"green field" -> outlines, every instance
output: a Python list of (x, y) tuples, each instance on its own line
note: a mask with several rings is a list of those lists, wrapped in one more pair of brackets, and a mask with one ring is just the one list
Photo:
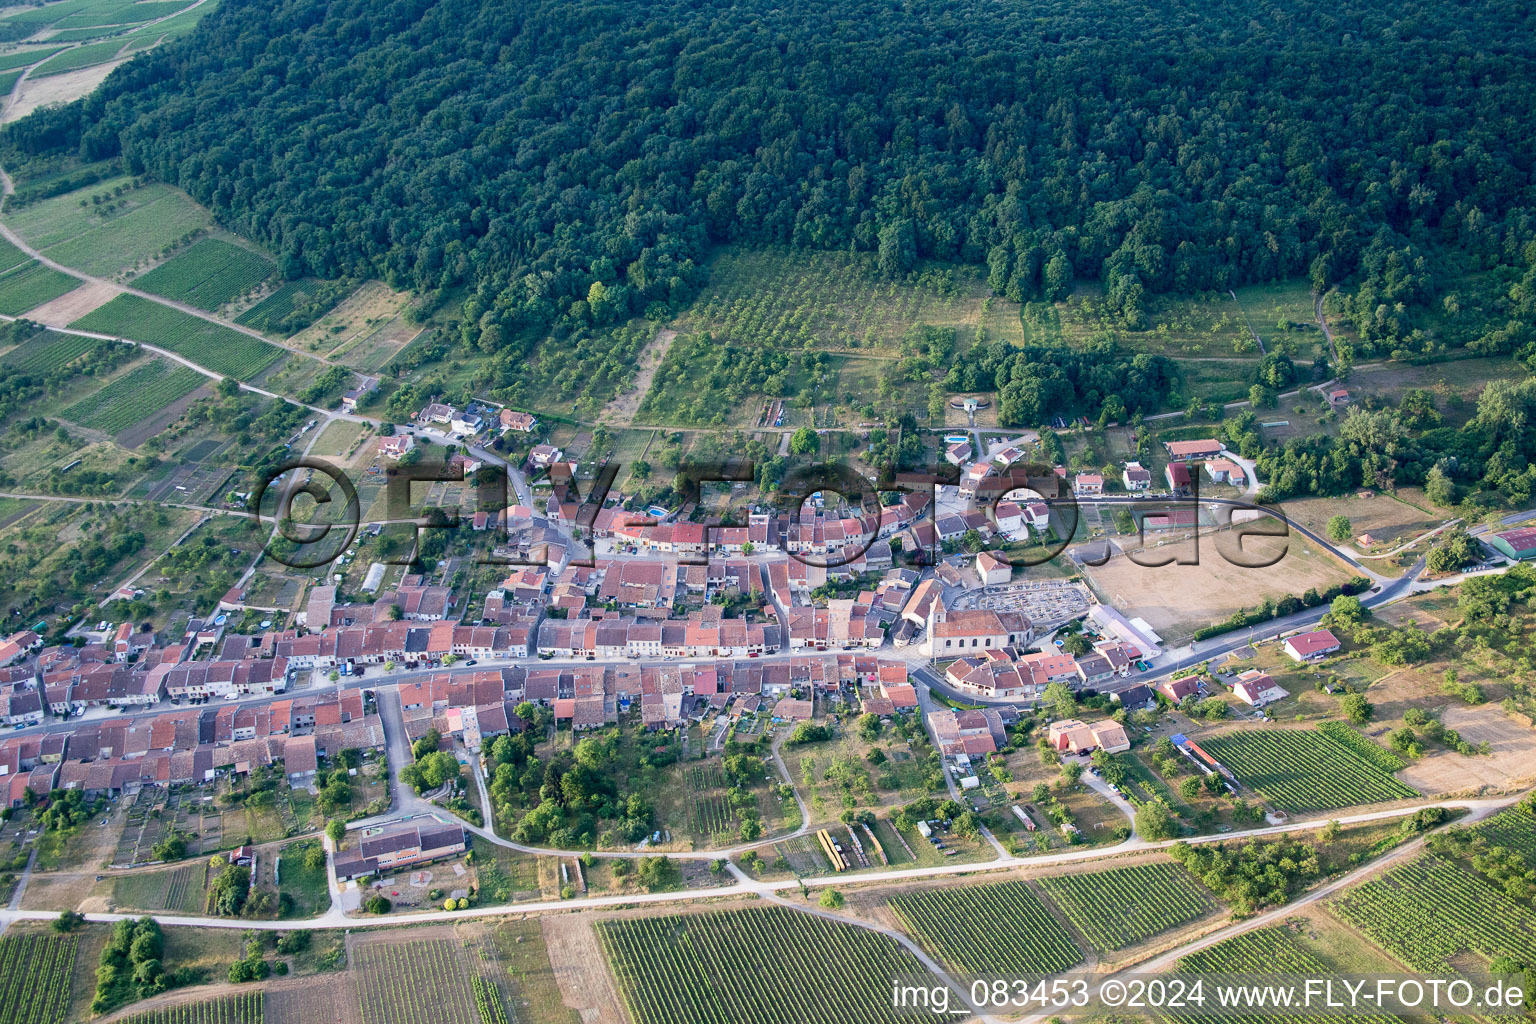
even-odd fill
[(115, 434), (163, 410), (182, 397), (209, 383), (209, 378), (196, 370), (161, 359), (155, 359), (149, 363), (134, 369), (106, 385), (100, 390), (63, 410), (59, 415), (82, 426)]
[(1133, 945), (1206, 915), (1220, 904), (1178, 864), (1153, 863), (1098, 872), (1041, 877), (1040, 886), (1099, 952), (1106, 953)]
[(1057, 974), (1084, 960), (1066, 930), (1056, 921), (1024, 882), (1011, 882), (922, 890), (896, 897), (889, 903), (914, 936), (926, 949), (955, 970), (968, 975), (1024, 976)]
[(0, 1024), (61, 1024), (71, 999), (71, 986), (78, 941), (77, 935), (33, 935), (0, 937)]
[(920, 962), (894, 941), (869, 930), (776, 906), (741, 910), (603, 921), (595, 927), (634, 1024), (827, 1024), (857, 1021), (866, 1024), (895, 1024), (910, 1017), (891, 1006), (891, 979), (927, 975)]
[(77, 329), (113, 334), (170, 349), (213, 371), (241, 379), (249, 379), (268, 367), (282, 355), (282, 349), (223, 326), (133, 295), (120, 295), (69, 326)]
[(309, 917), (319, 915), (329, 908), (330, 898), (326, 870), (323, 865), (317, 869), (310, 869), (303, 863), (308, 852), (321, 846), (320, 839), (309, 838), (286, 845), (279, 852), (278, 872), (280, 893), (290, 896), (294, 902), (293, 917)]
[(1399, 960), (1417, 969), (1436, 972), (1459, 969), (1452, 961), (1465, 951), (1472, 951), (1488, 961), (1505, 954), (1523, 963), (1536, 963), (1536, 914), (1462, 868), (1428, 854), (1373, 881), (1352, 888), (1330, 905), (1333, 911), (1362, 930)]
[(1483, 840), (1490, 847), (1502, 847), (1520, 852), (1530, 858), (1536, 858), (1536, 815), (1531, 808), (1522, 803), (1506, 810), (1469, 830), (1469, 836)]
[(232, 995), (194, 1002), (171, 1005), (159, 1009), (127, 1014), (118, 1018), (119, 1024), (265, 1024), (264, 993), (257, 989)]
[(30, 373), (46, 373), (66, 365), (103, 342), (99, 339), (55, 332), (45, 332), (36, 335), (0, 357), (0, 363), (18, 370)]
[(25, 253), (5, 239), (0, 238), (0, 272), (21, 266), (30, 259)]
[(135, 288), (212, 311), (224, 303), (253, 289), (275, 272), (276, 264), (264, 255), (220, 239), (206, 237), (180, 254), (134, 280)]
[(76, 288), (81, 282), (77, 279), (48, 267), (37, 261), (33, 261), (0, 277), (0, 314), (19, 316)]
[[(983, 318), (983, 306), (990, 294), (980, 271), (972, 266), (927, 264), (905, 280), (894, 281), (879, 272), (873, 253), (731, 248), (722, 252), (711, 264), (709, 285), (680, 322), (685, 331), (710, 332), (718, 342), (755, 348), (892, 349), (911, 325), (953, 326), (970, 340)], [(1009, 324), (1012, 336), (1021, 337), (1017, 304), (993, 297), (990, 303), (1006, 312), (994, 322)]]
[(174, 38), (185, 34), (193, 30), (204, 16), (211, 12), (217, 5), (217, 0), (209, 0), (196, 8), (156, 24), (141, 26), (128, 33), (130, 47), (134, 47), (134, 42), (137, 37), (148, 36), (155, 38)]
[(119, 907), (132, 910), (167, 911), (195, 914), (204, 912), (207, 878), (207, 866), (205, 862), (196, 862), (173, 869), (125, 874), (115, 878), (113, 884), (113, 900)]
[(1406, 799), (1418, 793), (1345, 746), (1331, 740), (1324, 734), (1310, 730), (1248, 730), (1199, 740), (1203, 748), (1233, 771), (1240, 783), (1256, 791), (1280, 811), (1292, 814)]
[(129, 178), (115, 178), (41, 201), (7, 214), (8, 223), (34, 247), (62, 265), (98, 275), (110, 275), (152, 259), (178, 244), (191, 233), (211, 226), (209, 214), (178, 190), (156, 183), (133, 189)]
[(59, 52), (63, 47), (46, 46), (29, 49), (23, 49), (0, 55), (0, 70), (6, 71), (25, 67), (45, 59)]
[(107, 62), (115, 58), (123, 47), (122, 41), (112, 40), (100, 43), (90, 44), (67, 50), (51, 58), (34, 69), (31, 78), (41, 78), (73, 71)]

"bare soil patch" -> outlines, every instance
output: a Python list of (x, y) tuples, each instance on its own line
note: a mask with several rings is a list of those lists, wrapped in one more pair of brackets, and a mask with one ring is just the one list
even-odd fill
[(1477, 707), (1449, 707), (1444, 712), (1442, 718), (1446, 726), (1457, 731), (1463, 739), (1475, 746), (1487, 742), (1491, 749), (1490, 755), (1469, 757), (1442, 749), (1412, 765), (1398, 775), (1403, 781), (1430, 796), (1471, 790), (1506, 789), (1527, 783), (1536, 773), (1536, 732), (1509, 717), (1498, 707), (1485, 705)]
[(116, 439), (121, 446), (136, 449), (178, 419), (192, 403), (211, 394), (210, 390), (205, 387), (193, 391), (165, 407), (157, 414), (136, 424), (119, 434)]
[(0, 119), (0, 124), (15, 121), (42, 107), (66, 104), (85, 97), (95, 90), (124, 60), (118, 60), (72, 72), (35, 79), (30, 77), (21, 83), (18, 91)]
[(56, 327), (64, 327), (107, 303), (119, 293), (118, 289), (105, 282), (84, 283), (79, 287), (29, 312), (28, 319)]
[(543, 932), (551, 966), (566, 1005), (579, 1011), (585, 1024), (620, 1024), (627, 1019), (590, 920), (567, 916), (550, 916), (543, 919)]
[(1300, 595), (1310, 588), (1322, 588), (1351, 578), (1342, 565), (1300, 536), (1291, 536), (1286, 555), (1270, 567), (1255, 569), (1230, 564), (1215, 550), (1214, 537), (1202, 536), (1199, 564), (1146, 567), (1121, 554), (1114, 555), (1104, 566), (1084, 568), (1100, 597), (1125, 615), (1142, 617), (1170, 643), (1192, 633), (1194, 629), (1226, 618), (1239, 608), (1257, 606), (1267, 597), (1278, 599), (1289, 594)]
[(627, 426), (631, 424), (648, 391), (654, 377), (677, 335), (675, 330), (662, 328), (640, 353), (634, 382), (628, 391), (613, 398), (598, 417), (601, 422)]

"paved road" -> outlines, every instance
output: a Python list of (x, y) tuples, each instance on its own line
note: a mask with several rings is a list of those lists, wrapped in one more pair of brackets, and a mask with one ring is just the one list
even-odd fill
[[(807, 888), (836, 887), (951, 876), (990, 874), (1022, 867), (1050, 866), (1110, 857), (1118, 854), (1166, 849), (1179, 841), (1195, 844), (1240, 841), (1248, 838), (1320, 829), (1329, 819), (1311, 819), (1249, 830), (1157, 842), (1134, 838), (1112, 847), (1089, 847), (1032, 857), (1010, 856), (982, 863), (941, 864), (936, 866), (768, 881), (755, 880), (736, 872), (730, 885), (680, 891), (577, 898), (471, 908), (456, 912), (433, 911), (381, 918), (349, 917), (334, 911), (317, 918), (285, 921), (260, 921), (181, 915), (151, 915), (163, 925), (282, 931), (324, 927), (379, 928), (517, 913), (642, 906), (647, 904), (707, 900), (749, 892), (761, 895)], [(1524, 794), (1511, 794), (1502, 797), (1431, 802), (1331, 819), (1348, 825), (1402, 817), (1430, 807), (1467, 807), (1477, 819), (1514, 804)], [(0, 910), (0, 925), (16, 920), (52, 920), (57, 911)], [(109, 923), (144, 916), (139, 914), (89, 913), (86, 920)], [(538, 851), (549, 855), (570, 856), (571, 851)]]

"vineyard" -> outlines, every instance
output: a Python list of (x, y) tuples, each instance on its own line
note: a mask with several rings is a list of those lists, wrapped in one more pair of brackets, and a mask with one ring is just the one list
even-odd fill
[(693, 831), (704, 836), (711, 836), (718, 832), (732, 830), (734, 826), (734, 814), (724, 790), (726, 783), (721, 766), (716, 760), (706, 764), (687, 766), (685, 776), (689, 791), (688, 802), (690, 807)]
[(1105, 953), (1130, 946), (1206, 915), (1219, 905), (1180, 865), (1165, 863), (1153, 863), (1098, 872), (1044, 877), (1039, 882), (1047, 894), (1098, 951)]
[(0, 937), (0, 1024), (60, 1024), (64, 1019), (71, 996), (71, 985), (79, 937), (72, 935), (34, 935)]
[(910, 1012), (891, 1007), (891, 979), (927, 974), (921, 964), (896, 942), (875, 932), (776, 906), (742, 910), (604, 921), (595, 926), (634, 1024), (841, 1024), (892, 1024), (909, 1019)]
[(49, 332), (36, 335), (0, 358), (0, 363), (21, 372), (35, 374), (45, 374), (69, 364), (102, 342), (98, 339)]
[(114, 881), (113, 900), (117, 906), (139, 910), (201, 913), (205, 905), (207, 877), (207, 862), (185, 864), (177, 869), (119, 875)]
[(1202, 747), (1229, 768), (1241, 783), (1255, 790), (1277, 809), (1292, 814), (1410, 798), (1419, 794), (1347, 747), (1328, 739), (1324, 734), (1300, 730), (1255, 731), (1249, 730), (1201, 740)]
[[(1319, 978), (1331, 973), (1326, 966), (1293, 943), (1282, 926), (1248, 932), (1186, 956), (1179, 963), (1179, 971), (1191, 974), (1266, 976), (1284, 975), (1305, 978)], [(1261, 1017), (1268, 1024), (1299, 1024), (1321, 1020), (1347, 1020), (1352, 1024), (1397, 1024), (1397, 1018), (1387, 1014), (1346, 1013), (1315, 1006), (1301, 1012), (1287, 1015), (1276, 1010)], [(1218, 1013), (1208, 1004), (1201, 1013), (1187, 1014), (1165, 1011), (1163, 1017), (1174, 1024), (1224, 1022), (1251, 1022), (1257, 1018), (1236, 1013)]]
[(1354, 924), (1405, 964), (1425, 971), (1444, 971), (1459, 952), (1470, 949), (1489, 959), (1505, 954), (1525, 963), (1536, 963), (1536, 914), (1458, 866), (1428, 854), (1377, 879), (1355, 887), (1330, 905), (1337, 914)]
[(212, 311), (226, 302), (255, 288), (275, 272), (276, 266), (268, 257), (218, 238), (206, 238), (197, 242), (183, 253), (144, 274), (133, 282), (135, 288)]
[(190, 1002), (132, 1014), (119, 1018), (118, 1024), (264, 1024), (264, 1000), (262, 990), (252, 990), (234, 995), (195, 1002)]
[(1391, 773), (1403, 770), (1408, 765), (1393, 752), (1375, 743), (1343, 722), (1332, 720), (1318, 723), (1317, 729), (1334, 742), (1348, 749), (1353, 753), (1385, 772)]
[(182, 397), (209, 382), (209, 378), (197, 370), (156, 359), (133, 370), (61, 412), (61, 416), (83, 426), (115, 434), (163, 410)]
[(1502, 847), (1520, 852), (1530, 858), (1536, 855), (1536, 814), (1523, 802), (1504, 811), (1469, 830), (1470, 837), (1484, 840), (1489, 847)]
[(216, 372), (241, 379), (249, 379), (268, 367), (282, 355), (282, 349), (223, 326), (133, 295), (120, 295), (71, 324), (74, 329), (111, 334), (172, 350), (200, 365)]
[(472, 976), (471, 980), (480, 1024), (512, 1024), (500, 992), (493, 984), (477, 974)]
[(0, 314), (19, 316), (76, 288), (81, 283), (70, 275), (51, 269), (36, 261), (0, 277)]
[(361, 944), (354, 949), (359, 1005), (362, 1024), (477, 1024), (478, 1015), (471, 1001), (470, 979), (452, 942), (438, 939), (406, 942), (373, 942)]
[(894, 898), (890, 905), (920, 943), (954, 969), (964, 974), (1005, 976), (1058, 974), (1084, 960), (1067, 932), (1023, 882), (1011, 881), (992, 884), (920, 890)]
[(689, 331), (709, 331), (717, 342), (756, 348), (877, 348), (894, 343), (910, 323), (946, 325), (970, 322), (977, 317), (984, 288), (968, 271), (951, 268), (921, 272), (912, 282), (891, 282), (878, 273), (873, 254), (844, 252), (727, 251), (716, 260), (711, 271), (711, 284), (689, 313)]

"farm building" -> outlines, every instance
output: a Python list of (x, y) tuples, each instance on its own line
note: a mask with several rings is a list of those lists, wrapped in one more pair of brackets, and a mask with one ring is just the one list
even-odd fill
[(1219, 454), (1223, 449), (1222, 442), (1216, 439), (1206, 439), (1173, 441), (1165, 442), (1164, 446), (1171, 461), (1189, 461), (1210, 458)]
[(1243, 484), (1246, 478), (1243, 469), (1230, 459), (1221, 458), (1206, 461), (1205, 470), (1208, 476), (1217, 483), (1226, 483), (1237, 485)]
[(1499, 552), (1509, 558), (1519, 560), (1536, 558), (1536, 527), (1527, 527), (1494, 534), (1488, 538), (1488, 543)]
[(357, 850), (340, 851), (333, 858), (337, 879), (344, 881), (424, 863), (460, 853), (466, 849), (467, 833), (461, 826), (427, 818), (424, 822), (387, 830), (360, 838)]
[(1286, 640), (1283, 646), (1286, 654), (1299, 663), (1315, 661), (1339, 650), (1341, 646), (1340, 641), (1328, 630), (1324, 629), (1296, 635)]
[(1242, 672), (1233, 686), (1233, 693), (1251, 706), (1259, 707), (1287, 697), (1289, 692), (1279, 686), (1269, 674), (1256, 669)]
[(1344, 388), (1339, 388), (1328, 391), (1326, 398), (1331, 408), (1337, 409), (1349, 404), (1351, 400), (1350, 392)]

